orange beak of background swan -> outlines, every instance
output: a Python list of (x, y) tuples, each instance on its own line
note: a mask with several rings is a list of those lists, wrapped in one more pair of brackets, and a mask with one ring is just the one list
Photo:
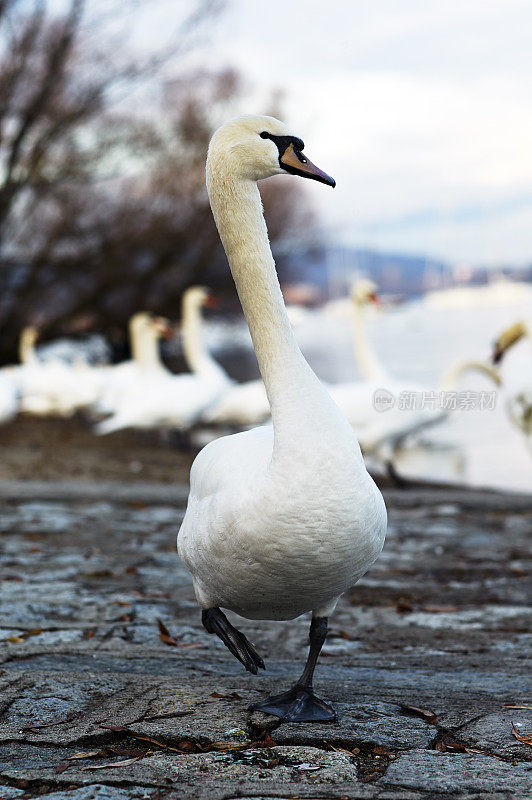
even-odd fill
[(284, 152), (280, 157), (279, 161), (286, 171), (308, 178), (316, 180), (332, 187), (335, 187), (336, 183), (333, 178), (321, 170), (315, 165), (301, 152), (294, 147), (293, 143), (290, 143)]
[(160, 317), (154, 319), (156, 331), (161, 338), (168, 339), (172, 339), (175, 334), (175, 329), (167, 319)]

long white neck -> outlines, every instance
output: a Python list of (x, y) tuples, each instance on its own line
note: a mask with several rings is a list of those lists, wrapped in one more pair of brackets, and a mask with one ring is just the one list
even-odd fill
[(254, 181), (229, 177), (220, 169), (207, 169), (207, 184), (212, 210), (224, 246), (246, 319), (272, 411), (276, 443), (286, 429), (287, 437), (302, 425), (308, 428), (320, 410), (324, 413), (316, 425), (324, 424), (327, 410), (335, 417), (335, 406), (304, 358), (292, 332), (279, 284), (271, 251), (258, 188)]
[(351, 313), (354, 346), (357, 362), (363, 376), (368, 381), (382, 381), (386, 379), (386, 372), (374, 350), (370, 345), (368, 341), (364, 324), (362, 304), (355, 299), (352, 302), (352, 315)]
[(35, 348), (36, 334), (34, 328), (25, 328), (22, 332), (19, 344), (19, 358), (22, 364), (27, 366), (37, 364), (38, 360)]
[(220, 382), (230, 382), (229, 377), (223, 369), (212, 357), (204, 345), (202, 337), (202, 327), (201, 304), (197, 297), (192, 297), (188, 292), (183, 295), (182, 314), (182, 325), (181, 332), (185, 359), (190, 370), (199, 377), (208, 380)]
[(131, 350), (133, 359), (142, 371), (153, 370), (166, 370), (160, 359), (158, 344), (159, 337), (157, 332), (154, 327), (143, 326), (141, 329), (137, 329), (133, 324), (130, 331)]
[(450, 391), (455, 389), (461, 376), (468, 371), (474, 371), (482, 373), (492, 380), (496, 386), (500, 386), (502, 382), (499, 373), (491, 365), (481, 362), (472, 360), (470, 361), (463, 361), (451, 367), (445, 374), (441, 382), (440, 390), (445, 391)]

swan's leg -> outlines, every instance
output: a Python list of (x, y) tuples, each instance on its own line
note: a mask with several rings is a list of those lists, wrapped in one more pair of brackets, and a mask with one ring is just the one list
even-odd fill
[(260, 711), (280, 717), (285, 722), (303, 722), (336, 721), (336, 713), (333, 707), (316, 696), (313, 691), (313, 676), (318, 657), (326, 638), (328, 622), (327, 617), (313, 617), (310, 628), (310, 646), (307, 661), (301, 677), (293, 687), (284, 693), (270, 697), (263, 701), (253, 704), (249, 707), (251, 711)]
[(227, 647), (234, 656), (244, 665), (246, 669), (256, 675), (259, 667), (265, 669), (264, 661), (246, 637), (232, 625), (222, 611), (217, 606), (203, 611), (202, 612), (202, 624), (209, 633), (217, 635)]

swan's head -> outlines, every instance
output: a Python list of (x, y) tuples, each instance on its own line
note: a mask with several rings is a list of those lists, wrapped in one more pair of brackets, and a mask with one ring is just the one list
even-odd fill
[(214, 307), (216, 304), (216, 300), (211, 293), (208, 288), (201, 286), (192, 286), (185, 291), (183, 295), (183, 310), (198, 309), (204, 306), (209, 307)]
[(215, 174), (232, 175), (243, 180), (257, 181), (278, 174), (288, 173), (316, 180), (334, 187), (335, 180), (314, 165), (303, 152), (305, 143), (282, 122), (270, 116), (259, 116), (245, 115), (237, 118), (221, 126), (214, 134), (210, 142), (207, 163), (207, 171), (208, 179)]
[(379, 304), (378, 289), (378, 285), (368, 278), (361, 278), (354, 282), (351, 287), (351, 300), (357, 305), (361, 306), (370, 303)]
[(174, 330), (169, 321), (162, 317), (155, 316), (149, 312), (138, 312), (130, 319), (129, 328), (131, 337), (154, 336), (157, 338), (172, 338), (174, 334)]
[(526, 324), (522, 321), (520, 321), (506, 329), (497, 339), (494, 344), (492, 354), (492, 361), (495, 365), (500, 362), (507, 351), (509, 349), (517, 342), (527, 334), (527, 329)]

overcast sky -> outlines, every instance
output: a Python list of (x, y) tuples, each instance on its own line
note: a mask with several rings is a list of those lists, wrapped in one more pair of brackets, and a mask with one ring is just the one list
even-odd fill
[[(526, 263), (532, 261), (532, 5), (528, 0), (319, 0), (292, 2), (283, 0), (228, 0), (226, 10), (211, 31), (208, 46), (195, 58), (212, 70), (229, 64), (238, 67), (254, 90), (246, 98), (242, 111), (261, 112), (269, 89), (280, 86), (285, 92), (286, 120), (304, 140), (309, 157), (338, 180), (336, 190), (308, 182), (308, 188), (333, 239), (390, 250), (426, 254), (466, 263)], [(176, 7), (175, 1), (162, 5), (143, 30), (157, 31)], [(181, 11), (188, 6), (186, 0), (177, 3)]]

